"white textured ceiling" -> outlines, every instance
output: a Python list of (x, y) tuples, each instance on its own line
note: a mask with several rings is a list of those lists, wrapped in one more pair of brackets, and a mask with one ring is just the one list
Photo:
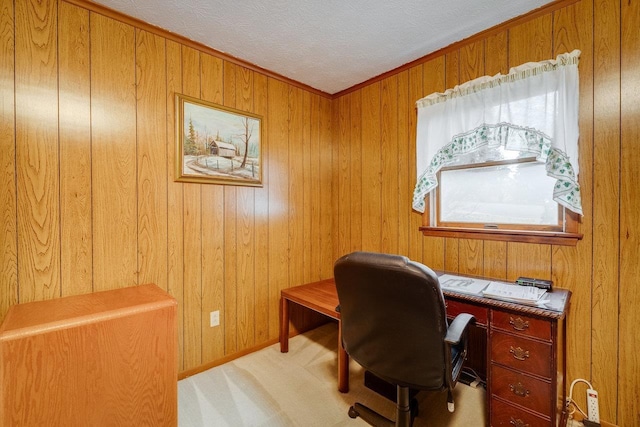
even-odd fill
[(328, 93), (333, 94), (391, 70), (474, 34), (551, 2), (551, 0), (93, 0), (102, 5), (183, 36), (240, 59)]

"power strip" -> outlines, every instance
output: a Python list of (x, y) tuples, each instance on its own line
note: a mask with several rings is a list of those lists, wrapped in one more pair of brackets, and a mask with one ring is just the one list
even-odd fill
[(599, 414), (598, 397), (598, 392), (592, 389), (587, 389), (587, 402), (588, 420), (596, 423), (600, 422)]

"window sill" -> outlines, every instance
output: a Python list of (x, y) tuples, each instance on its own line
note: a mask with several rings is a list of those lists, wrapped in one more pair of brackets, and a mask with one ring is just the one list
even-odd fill
[(582, 239), (583, 235), (578, 233), (554, 232), (531, 231), (517, 230), (496, 230), (465, 228), (455, 228), (433, 227), (424, 226), (419, 229), (426, 236), (488, 240), (501, 241), (546, 244), (569, 246), (576, 246), (578, 240)]

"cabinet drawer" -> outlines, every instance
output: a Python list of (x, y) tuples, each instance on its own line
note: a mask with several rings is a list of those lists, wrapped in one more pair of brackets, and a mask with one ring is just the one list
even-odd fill
[(535, 411), (541, 414), (551, 414), (552, 407), (551, 403), (552, 399), (551, 383), (491, 364), (491, 392), (493, 396), (497, 396), (508, 401)]
[(551, 323), (552, 322), (532, 317), (524, 316), (520, 314), (493, 310), (492, 313), (492, 328), (500, 329), (519, 334), (549, 341), (551, 340)]
[(551, 427), (552, 425), (551, 421), (544, 417), (539, 417), (495, 398), (492, 398), (491, 403), (491, 420), (490, 425), (493, 427), (503, 426), (514, 427)]
[(459, 314), (464, 313), (468, 313), (473, 315), (476, 320), (476, 324), (486, 326), (488, 317), (488, 309), (484, 307), (481, 307), (463, 302), (450, 299), (446, 300), (446, 312), (449, 317), (454, 318)]
[(551, 378), (552, 354), (552, 349), (551, 344), (544, 343), (521, 337), (491, 330), (491, 361), (523, 371), (541, 376), (547, 378)]

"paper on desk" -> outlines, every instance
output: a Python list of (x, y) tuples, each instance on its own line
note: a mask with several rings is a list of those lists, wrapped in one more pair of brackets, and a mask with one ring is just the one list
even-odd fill
[(467, 277), (444, 274), (438, 278), (442, 289), (471, 294), (479, 294), (490, 282), (487, 280), (478, 279)]
[(495, 282), (491, 282), (482, 293), (486, 297), (494, 298), (524, 304), (539, 304), (544, 302), (541, 298), (546, 294), (546, 290), (530, 286), (510, 285), (510, 284)]

